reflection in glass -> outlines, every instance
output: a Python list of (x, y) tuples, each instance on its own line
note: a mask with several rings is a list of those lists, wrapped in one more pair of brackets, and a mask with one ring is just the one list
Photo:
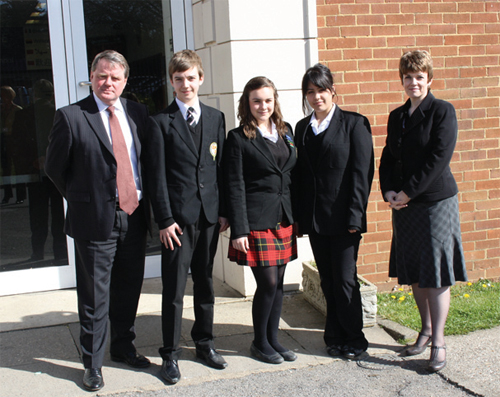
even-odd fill
[[(170, 14), (170, 0), (83, 0), (87, 49), (87, 58), (90, 66), (95, 55), (104, 50), (110, 49), (115, 50), (124, 55), (130, 66), (130, 75), (124, 92), (122, 96), (146, 104), (151, 115), (164, 109), (173, 98), (169, 87), (166, 66), (173, 53)], [(154, 229), (151, 237), (148, 237), (147, 255), (156, 255), (161, 252), (156, 223), (152, 222)], [(169, 38), (165, 43), (165, 32)]]
[(45, 153), (55, 110), (54, 103), (50, 46), (46, 3), (35, 1), (1, 1), (0, 5), (1, 25), (1, 111), (1, 139), (0, 143), (1, 169), (2, 205), (0, 211), (0, 231), (1, 235), (0, 254), (0, 271), (5, 271), (39, 267), (67, 265), (66, 237), (63, 231), (64, 214), (62, 197), (44, 173)]

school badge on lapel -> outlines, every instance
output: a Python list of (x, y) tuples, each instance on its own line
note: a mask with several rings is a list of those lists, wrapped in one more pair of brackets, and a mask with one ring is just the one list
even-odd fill
[(214, 161), (216, 160), (217, 150), (217, 144), (216, 142), (212, 142), (210, 145), (210, 153), (212, 156)]

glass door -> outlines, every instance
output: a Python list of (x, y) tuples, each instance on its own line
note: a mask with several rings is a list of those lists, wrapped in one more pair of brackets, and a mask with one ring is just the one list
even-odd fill
[[(97, 53), (106, 49), (114, 49), (123, 54), (129, 62), (131, 70), (124, 96), (147, 105), (151, 114), (158, 112), (172, 100), (166, 67), (174, 49), (186, 48), (193, 38), (185, 32), (191, 28), (185, 23), (189, 1), (151, 0), (50, 0), (43, 2), (28, 0), (0, 0), (1, 34), (1, 116), (0, 167), (0, 295), (75, 287), (73, 241), (63, 233), (64, 202), (43, 171), (44, 154), (55, 109), (84, 98), (91, 93), (88, 83), (90, 64)], [(158, 230), (154, 230), (148, 242), (146, 265), (146, 277), (158, 277), (160, 270)], [(171, 23), (171, 15), (175, 15), (175, 27)]]

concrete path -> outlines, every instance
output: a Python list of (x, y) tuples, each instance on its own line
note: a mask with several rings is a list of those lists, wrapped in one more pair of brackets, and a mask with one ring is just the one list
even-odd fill
[[(151, 359), (153, 365), (145, 370), (133, 370), (122, 364), (107, 360), (103, 369), (105, 387), (98, 393), (87, 393), (80, 384), (83, 374), (78, 343), (79, 326), (76, 311), (76, 292), (69, 290), (0, 297), (0, 397), (31, 396), (126, 396), (279, 396), (283, 395), (314, 396), (500, 396), (500, 327), (459, 337), (447, 337), (448, 353), (448, 366), (439, 374), (430, 374), (425, 370), (430, 351), (416, 357), (406, 357), (400, 353), (404, 349), (380, 325), (364, 329), (370, 344), (368, 352), (355, 362), (326, 356), (322, 335), (324, 317), (308, 304), (299, 293), (285, 296), (281, 325), (281, 343), (298, 353), (298, 361), (277, 365), (265, 364), (250, 357), (249, 349), (253, 336), (251, 316), (251, 301), (243, 298), (223, 283), (216, 283), (215, 331), (217, 348), (230, 364), (226, 370), (220, 371), (206, 367), (195, 356), (194, 346), (189, 336), (194, 316), (192, 306), (192, 293), (190, 284), (186, 294), (183, 327), (183, 356), (179, 363), (183, 379), (175, 386), (166, 385), (158, 375), (162, 364), (157, 350), (161, 343), (161, 323), (160, 318), (161, 284), (158, 279), (145, 280), (137, 322), (137, 349)], [(383, 323), (390, 329), (392, 323)]]

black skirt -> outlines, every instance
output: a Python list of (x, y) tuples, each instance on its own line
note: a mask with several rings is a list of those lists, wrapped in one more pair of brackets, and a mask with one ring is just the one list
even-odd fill
[(398, 277), (398, 283), (408, 285), (416, 283), (422, 288), (437, 288), (454, 285), (456, 281), (467, 281), (467, 276), (461, 238), (458, 204), (458, 199), (456, 195), (447, 199), (428, 203), (409, 202), (408, 207), (392, 212), (393, 230), (389, 271), (389, 277)]

